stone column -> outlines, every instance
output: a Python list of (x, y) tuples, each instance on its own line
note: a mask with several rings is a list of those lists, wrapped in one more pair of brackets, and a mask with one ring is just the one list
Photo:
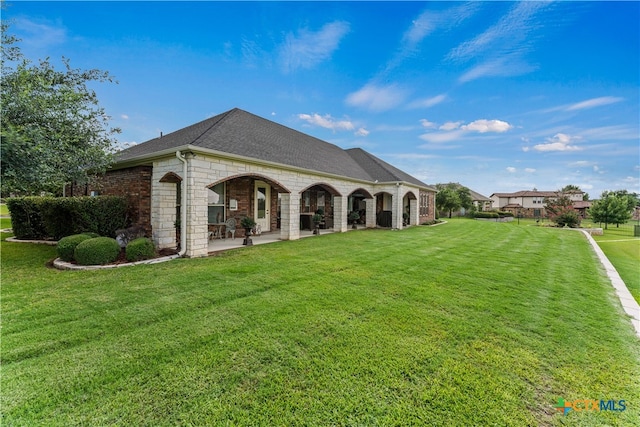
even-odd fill
[(398, 183), (394, 192), (392, 200), (392, 229), (402, 229), (402, 225), (403, 199), (403, 189), (402, 184)]
[(366, 222), (365, 226), (368, 228), (376, 228), (376, 199), (374, 195), (374, 198), (369, 199), (365, 199), (366, 211)]
[(341, 232), (346, 232), (348, 228), (347, 205), (347, 197), (341, 196), (334, 196), (334, 231)]
[(416, 199), (411, 199), (410, 201), (409, 199), (410, 211), (410, 225), (419, 225), (420, 221), (418, 200)]
[(300, 236), (300, 214), (299, 210), (300, 202), (300, 194), (281, 193), (280, 197), (281, 205), (281, 223), (280, 238), (283, 240), (297, 240)]
[(208, 197), (206, 185), (212, 180), (208, 173), (208, 163), (203, 159), (191, 154), (187, 154), (188, 161), (187, 192), (187, 225), (186, 257), (200, 257), (208, 255)]

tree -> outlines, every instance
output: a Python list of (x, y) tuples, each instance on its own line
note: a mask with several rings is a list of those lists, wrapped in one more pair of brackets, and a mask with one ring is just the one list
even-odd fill
[(589, 215), (594, 222), (604, 223), (607, 230), (609, 224), (614, 224), (618, 225), (625, 222), (630, 219), (633, 211), (636, 205), (637, 200), (633, 200), (635, 193), (629, 194), (624, 190), (620, 190), (616, 192), (603, 192), (600, 199), (593, 202), (589, 210)]
[(449, 211), (448, 217), (452, 218), (452, 212), (461, 208), (470, 209), (473, 205), (473, 201), (468, 188), (456, 183), (450, 183), (446, 184), (435, 184), (438, 191), (436, 195), (436, 206), (439, 211)]
[(573, 207), (573, 203), (569, 197), (565, 196), (560, 193), (556, 198), (545, 198), (544, 202), (546, 207), (548, 219), (554, 222), (560, 227), (567, 226), (573, 228), (577, 227), (581, 224), (581, 219), (578, 213)]
[(1, 157), (0, 166), (2, 179), (1, 188), (3, 195), (12, 194), (29, 195), (43, 192), (60, 193), (65, 183), (75, 182), (81, 184), (88, 182), (94, 175), (105, 171), (112, 161), (112, 154), (116, 141), (113, 136), (120, 129), (108, 127), (109, 118), (99, 105), (96, 93), (86, 85), (91, 82), (114, 82), (109, 73), (95, 69), (88, 70), (72, 69), (67, 58), (61, 58), (65, 69), (57, 71), (47, 57), (35, 64), (25, 58), (16, 44), (19, 40), (8, 33), (7, 23), (2, 23), (1, 69), (2, 73), (1, 89), (2, 109), (2, 118), (0, 130), (1, 146)]

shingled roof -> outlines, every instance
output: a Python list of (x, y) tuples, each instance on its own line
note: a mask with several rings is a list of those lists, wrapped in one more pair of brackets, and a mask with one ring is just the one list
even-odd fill
[(131, 147), (118, 153), (116, 159), (116, 165), (144, 160), (173, 150), (183, 149), (188, 146), (252, 158), (258, 161), (264, 161), (373, 182), (383, 182), (404, 181), (423, 187), (431, 188), (413, 177), (361, 149), (344, 150), (337, 146), (234, 107), (234, 109), (163, 136)]

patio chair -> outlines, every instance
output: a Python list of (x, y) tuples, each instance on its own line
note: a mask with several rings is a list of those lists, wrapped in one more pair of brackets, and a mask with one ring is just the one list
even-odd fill
[(236, 224), (236, 220), (233, 218), (229, 218), (225, 223), (225, 239), (227, 235), (227, 233), (231, 233), (232, 239), (235, 239)]

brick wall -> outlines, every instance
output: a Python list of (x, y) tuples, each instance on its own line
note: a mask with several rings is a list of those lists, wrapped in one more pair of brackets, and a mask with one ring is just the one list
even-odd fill
[(109, 171), (99, 179), (95, 185), (89, 186), (79, 186), (67, 187), (66, 194), (72, 196), (90, 195), (92, 191), (96, 191), (100, 195), (115, 195), (127, 197), (129, 204), (129, 215), (133, 225), (139, 225), (144, 228), (148, 236), (152, 236), (151, 217), (151, 185), (152, 167), (148, 166), (139, 166), (131, 168)]

